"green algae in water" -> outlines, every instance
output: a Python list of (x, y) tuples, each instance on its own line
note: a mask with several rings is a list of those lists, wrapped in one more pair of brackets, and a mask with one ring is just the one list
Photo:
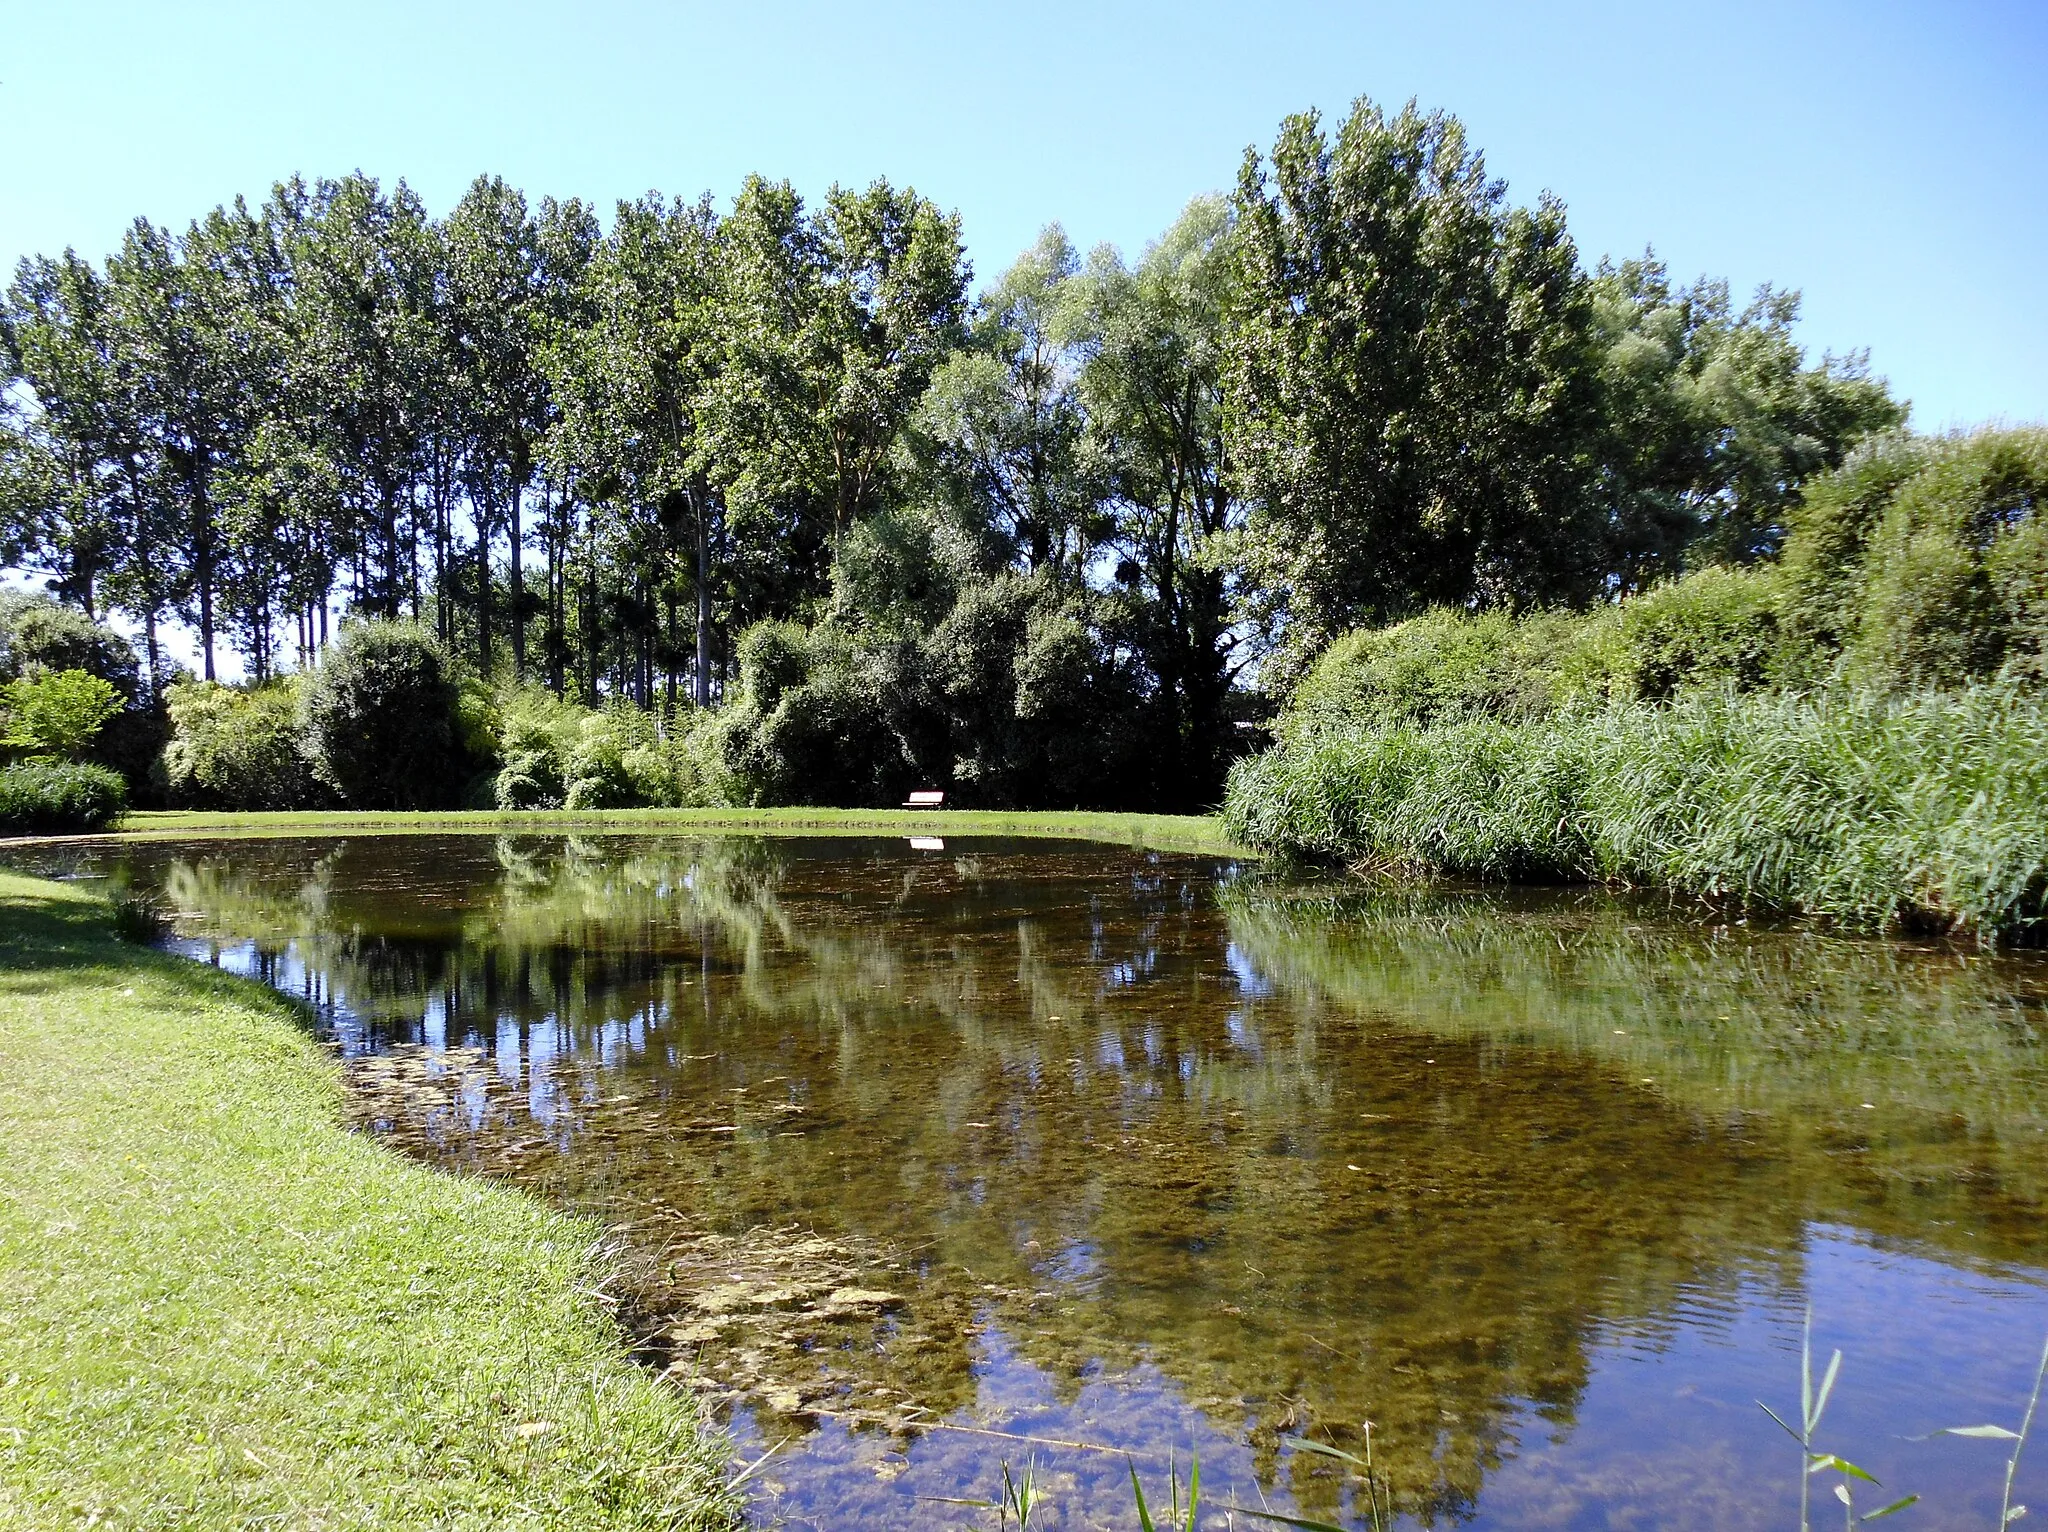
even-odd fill
[(957, 1500), (996, 1498), (1000, 1464), (1035, 1461), (1043, 1527), (1134, 1526), (1126, 1453), (1153, 1479), (1197, 1448), (1212, 1510), (1234, 1500), (1363, 1525), (1368, 1512), (1342, 1462), (1289, 1445), (1298, 1436), (1373, 1453), (1399, 1510), (1430, 1525), (1783, 1524), (1794, 1482), (1754, 1397), (1783, 1397), (1809, 1295), (1826, 1345), (1848, 1353), (1827, 1446), (1928, 1497), (1913, 1525), (1978, 1524), (1989, 1475), (1960, 1446), (1903, 1440), (1999, 1406), (2048, 1327), (2043, 960), (1704, 923), (1590, 894), (1374, 896), (1269, 884), (1219, 860), (1043, 842), (950, 841), (942, 854), (879, 841), (427, 837), (150, 845), (93, 853), (86, 869), (155, 895), (189, 949), (313, 999), (351, 1057), (358, 1120), (437, 1164), (511, 1179), (607, 1220), (621, 1254), (621, 1307), (655, 1363), (725, 1397), (754, 1449), (796, 1437), (759, 1471), (765, 1515), (803, 1526), (974, 1525)]

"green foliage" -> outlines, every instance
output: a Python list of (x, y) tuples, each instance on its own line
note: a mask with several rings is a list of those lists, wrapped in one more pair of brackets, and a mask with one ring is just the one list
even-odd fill
[(1780, 647), (1775, 570), (1710, 567), (1591, 612), (1537, 611), (1517, 617), (1497, 608), (1475, 612), (1442, 608), (1385, 628), (1354, 631), (1333, 642), (1297, 688), (1279, 726), (1286, 739), (1360, 726), (1423, 725), (1478, 718), (1525, 723), (1559, 711), (1617, 701), (1666, 701), (1690, 689), (1753, 690), (1766, 685)]
[(1674, 288), (1663, 265), (1648, 255), (1616, 265), (1603, 263), (1592, 282), (1592, 305), (1600, 362), (1603, 428), (1597, 451), (1608, 478), (1614, 565), (1634, 584), (1673, 573), (1686, 561), (1746, 562), (1775, 552), (1803, 481), (1840, 465), (1857, 442), (1903, 424), (1906, 412), (1858, 354), (1809, 365), (1792, 336), (1800, 296), (1764, 285), (1744, 310), (1734, 308), (1726, 282), (1703, 280), (1690, 288)]
[(1472, 716), (1517, 720), (1547, 715), (1558, 700), (1555, 668), (1561, 651), (1577, 639), (1585, 623), (1568, 616), (1541, 615), (1520, 620), (1500, 609), (1475, 613), (1439, 608), (1390, 627), (1349, 632), (1330, 646), (1297, 688), (1282, 729), (1291, 736), (1360, 724), (1424, 724)]
[(1569, 713), (1517, 726), (1489, 719), (1320, 733), (1240, 764), (1233, 772), (1225, 807), (1228, 833), (1256, 847), (1454, 876), (1610, 879), (1816, 915), (1859, 928), (1925, 924), (1973, 933), (1986, 940), (2039, 932), (2048, 906), (2048, 699), (2007, 686), (1897, 698), (1862, 692), (1803, 696), (1693, 694), (1664, 707), (1633, 704)]
[(127, 788), (119, 775), (98, 765), (56, 761), (27, 761), (0, 769), (0, 828), (12, 833), (87, 833), (103, 829), (119, 817), (127, 807)]
[(738, 802), (887, 806), (919, 787), (941, 787), (963, 806), (1012, 807), (1122, 806), (1138, 796), (1145, 778), (1140, 755), (1142, 699), (1102, 637), (1102, 624), (1083, 593), (1065, 591), (1049, 577), (1006, 573), (967, 582), (936, 626), (866, 627), (836, 617), (806, 630), (794, 624), (765, 624), (748, 631), (740, 645), (741, 697), (703, 737), (715, 741)]
[(29, 759), (75, 760), (85, 754), (108, 721), (122, 709), (122, 701), (111, 683), (77, 668), (18, 678), (0, 689), (0, 715), (5, 717), (6, 733), (0, 736), (0, 746), (23, 752)]
[(1860, 672), (1905, 685), (1953, 684), (1993, 674), (2003, 666), (2038, 681), (2048, 676), (2048, 458), (2048, 428), (1988, 431), (1943, 442), (1923, 469), (1901, 484), (1869, 540), (1866, 600), (1852, 656)]
[(347, 627), (303, 685), (298, 702), (305, 746), (319, 776), (353, 808), (428, 808), (452, 806), (460, 794), (468, 769), (458, 732), (459, 691), (439, 644), (428, 631), (407, 622), (370, 622)]
[(1689, 687), (1708, 686), (1750, 691), (1764, 685), (1779, 645), (1777, 585), (1769, 568), (1738, 568), (1710, 565), (1678, 580), (1658, 585), (1595, 616), (1592, 650), (1601, 657), (1607, 695), (1649, 701), (1665, 701)]
[[(1081, 251), (1053, 224), (973, 302), (959, 216), (887, 180), (806, 199), (787, 181), (749, 177), (729, 207), (647, 193), (610, 216), (480, 175), (443, 219), (401, 180), (288, 178), (258, 207), (222, 205), (180, 235), (138, 219), (109, 260), (28, 259), (0, 297), (0, 560), (40, 573), (80, 613), (120, 612), (147, 634), (147, 702), (125, 645), (83, 615), (35, 617), (105, 651), (37, 662), (108, 679), (127, 703), (94, 752), (139, 782), (162, 742), (161, 628), (194, 628), (207, 680), (226, 642), (257, 684), (316, 661), (338, 602), (353, 619), (419, 615), (482, 682), (541, 683), (588, 706), (741, 703), (730, 723), (665, 717), (646, 738), (502, 738), (486, 686), (466, 685), (457, 711), (466, 803), (601, 800), (802, 793), (886, 797), (903, 781), (949, 782), (990, 802), (1143, 802), (1180, 811), (1212, 805), (1249, 724), (1342, 632), (1448, 609), (1579, 607), (1714, 562), (1769, 558), (1803, 487), (1904, 414), (1859, 355), (1810, 361), (1793, 339), (1798, 297), (1766, 287), (1745, 307), (1712, 280), (1676, 289), (1654, 257), (1586, 271), (1554, 198), (1517, 207), (1454, 118), (1359, 102), (1340, 126), (1297, 115), (1243, 164), (1234, 195), (1198, 197), (1142, 252)], [(2026, 539), (1978, 558), (1924, 527), (1881, 542), (1884, 620), (1916, 674), (2033, 666), (2040, 646), (2008, 637), (1982, 651), (1941, 631), (1955, 593), (2039, 629), (2042, 549)], [(1751, 685), (1758, 625), (1726, 588), (1656, 633), (1601, 637), (1587, 673), (1614, 695), (1657, 695), (1712, 674)], [(739, 698), (736, 641), (761, 623), (798, 623), (812, 636), (794, 701)], [(1430, 701), (1422, 709), (1526, 710), (1506, 675)], [(1852, 636), (1792, 626), (1785, 653), (1828, 661)], [(10, 679), (8, 602), (0, 597), (0, 682)]]
[(300, 682), (288, 679), (257, 688), (237, 688), (214, 682), (187, 682), (171, 687), (166, 700), (173, 732), (162, 757), (167, 794), (174, 806), (274, 810), (320, 807), (332, 802), (333, 792), (316, 778), (302, 742), (299, 714)]
[(1237, 188), (1238, 244), (1225, 387), (1233, 453), (1261, 510), (1250, 545), (1258, 578), (1284, 591), (1298, 656), (1360, 622), (1381, 622), (1478, 597), (1528, 602), (1580, 597), (1597, 581), (1602, 532), (1586, 472), (1599, 403), (1591, 346), (1589, 292), (1557, 201), (1513, 209), (1455, 118), (1408, 109), (1392, 117), (1362, 98), (1332, 138), (1311, 112), (1286, 119), (1268, 162), (1248, 150)]
[(125, 704), (136, 700), (140, 687), (137, 657), (127, 639), (77, 610), (49, 600), (10, 593), (0, 596), (0, 682), (56, 671), (80, 671), (109, 683)]

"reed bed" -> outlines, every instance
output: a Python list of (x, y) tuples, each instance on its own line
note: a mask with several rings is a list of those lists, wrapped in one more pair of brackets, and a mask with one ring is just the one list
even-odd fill
[(1898, 696), (1847, 690), (1811, 694), (1693, 695), (1666, 706), (1626, 704), (1517, 723), (1488, 719), (1313, 733), (1238, 764), (1229, 781), (1225, 832), (1250, 847), (1381, 870), (1478, 879), (1598, 881), (1669, 889), (1705, 898), (1820, 917), (1850, 929), (1945, 930), (1987, 942), (2041, 937), (2048, 917), (2048, 700), (2015, 687), (1988, 685), (1955, 692)]

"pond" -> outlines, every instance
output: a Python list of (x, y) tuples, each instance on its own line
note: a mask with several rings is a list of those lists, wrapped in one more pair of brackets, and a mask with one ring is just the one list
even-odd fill
[[(1756, 1404), (1797, 1412), (1803, 1315), (1818, 1359), (1845, 1354), (1818, 1440), (1884, 1480), (1862, 1503), (1923, 1494), (1897, 1526), (1995, 1526), (2005, 1446), (1929, 1433), (2020, 1416), (2048, 1326), (2048, 961), (1737, 924), (1588, 892), (1400, 893), (1288, 884), (1223, 860), (1058, 841), (400, 836), (128, 844), (42, 853), (46, 869), (156, 890), (175, 913), (176, 947), (308, 999), (346, 1057), (360, 1123), (434, 1165), (506, 1178), (604, 1220), (620, 1252), (622, 1310), (650, 1360), (720, 1400), (746, 1457), (780, 1444), (753, 1479), (761, 1525), (945, 1529), (995, 1525), (970, 1505), (1031, 1465), (1045, 1528), (1133, 1528), (1132, 1464), (1156, 1499), (1197, 1454), (1210, 1526), (1231, 1502), (1362, 1527), (1369, 1511), (1352, 1470), (1297, 1440), (1372, 1453), (1408, 1526), (1795, 1526), (1799, 1452)], [(2048, 1494), (2048, 1445), (2020, 1470), (2020, 1500)], [(1838, 1513), (1822, 1475), (1817, 1517)]]

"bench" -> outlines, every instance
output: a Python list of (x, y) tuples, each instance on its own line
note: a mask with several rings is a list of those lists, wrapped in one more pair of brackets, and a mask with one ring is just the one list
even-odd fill
[(919, 790), (911, 792), (903, 807), (907, 809), (937, 809), (943, 807), (945, 792), (937, 790)]

